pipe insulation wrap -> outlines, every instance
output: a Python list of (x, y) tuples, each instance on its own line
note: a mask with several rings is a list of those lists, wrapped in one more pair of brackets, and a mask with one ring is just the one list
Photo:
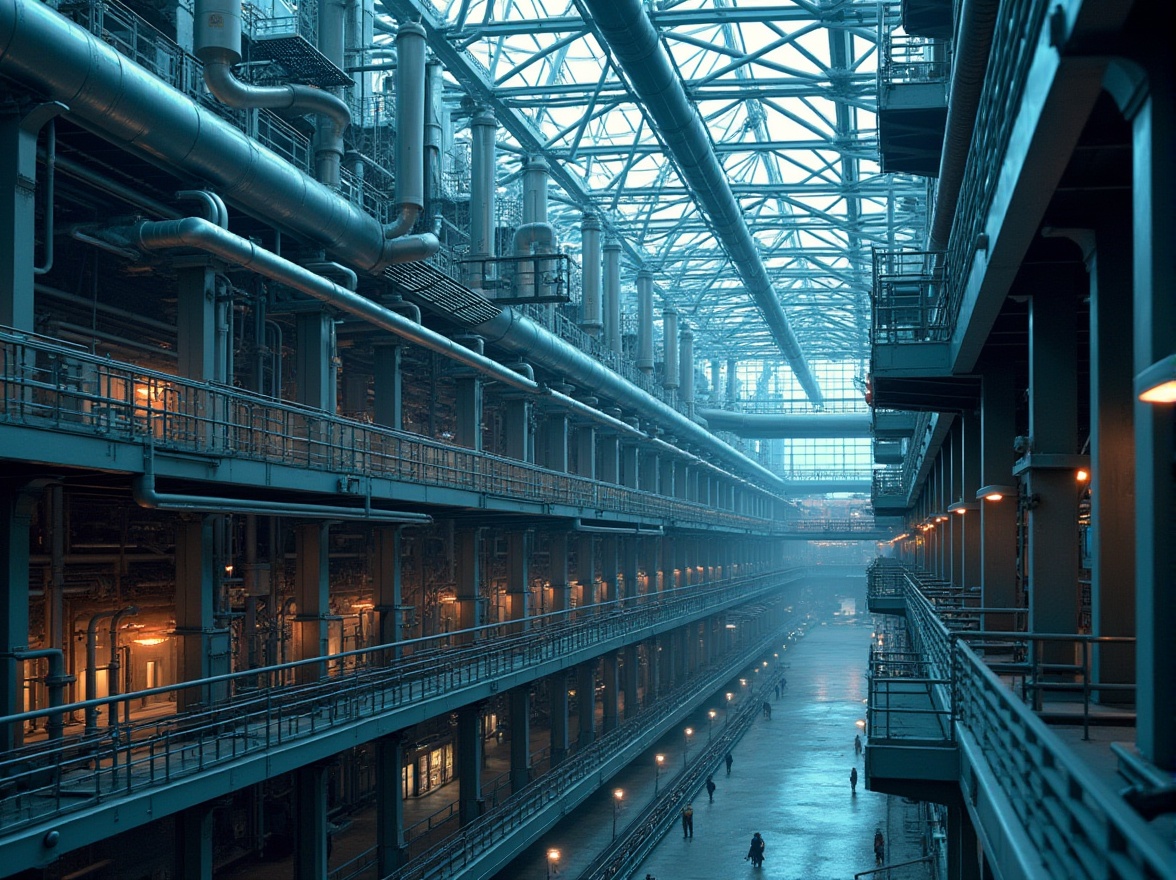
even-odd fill
[(699, 415), (706, 419), (711, 430), (729, 432), (745, 438), (816, 438), (871, 437), (871, 422), (869, 413), (822, 415), (796, 414), (753, 414), (706, 408), (698, 411)]
[(425, 122), (426, 36), (424, 28), (419, 24), (407, 22), (400, 25), (396, 36), (397, 64), (395, 77), (397, 117), (396, 140), (396, 201), (401, 206), (413, 206), (420, 210), (424, 205), (424, 138)]
[(592, 18), (638, 96), (642, 99), (654, 128), (670, 152), (707, 217), (803, 389), (814, 404), (822, 403), (821, 391), (786, 316), (716, 154), (707, 131), (659, 41), (659, 35), (646, 14), (641, 0), (584, 0)]
[(69, 107), (69, 118), (116, 145), (128, 147), (160, 165), (176, 169), (206, 182), (230, 203), (281, 228), (297, 234), (359, 270), (375, 274), (393, 262), (422, 258), (413, 254), (438, 248), (435, 236), (417, 243), (417, 247), (386, 240), (380, 223), (217, 116), (165, 84), (96, 37), (37, 0), (0, 0), (0, 72)]

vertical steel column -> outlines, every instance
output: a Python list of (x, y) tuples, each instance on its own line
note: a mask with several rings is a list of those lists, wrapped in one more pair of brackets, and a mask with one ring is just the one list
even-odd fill
[[(958, 424), (962, 435), (961, 466), (961, 500), (966, 504), (976, 505), (975, 496), (980, 485), (981, 453), (981, 420), (978, 412), (966, 412)], [(962, 586), (971, 589), (980, 589), (982, 580), (980, 554), (981, 538), (980, 511), (976, 506), (965, 508), (965, 513), (956, 515), (961, 522), (962, 532)]]
[(213, 809), (210, 803), (205, 802), (185, 809), (176, 814), (174, 836), (174, 871), (172, 875), (177, 880), (213, 880)]
[[(1075, 304), (1076, 295), (1072, 285), (1064, 278), (1036, 291), (1030, 303), (1030, 433), (1032, 445), (1027, 472), (1030, 498), (1028, 518), (1028, 555), (1029, 629), (1038, 633), (1077, 633), (1079, 604), (1077, 536), (1078, 487), (1074, 467), (1033, 466), (1034, 456), (1075, 456), (1077, 441), (1077, 354)], [(1045, 657), (1073, 663), (1073, 647), (1046, 646)]]
[[(329, 643), (330, 597), (329, 526), (324, 523), (301, 524), (296, 527), (295, 562), (295, 599), (297, 610), (295, 621), (295, 658), (300, 660), (329, 656)], [(297, 680), (301, 683), (313, 681), (326, 673), (325, 664), (308, 664), (298, 668)]]
[(605, 336), (608, 348), (617, 355), (622, 351), (620, 261), (621, 245), (611, 237), (603, 244), (603, 277), (605, 316)]
[(623, 648), (621, 652), (622, 670), (622, 681), (624, 712), (623, 716), (626, 721), (635, 717), (640, 710), (639, 699), (639, 660), (638, 647), (635, 643)]
[[(1099, 636), (1135, 636), (1135, 484), (1132, 315), (1122, 305), (1132, 298), (1132, 256), (1128, 205), (1123, 205), (1121, 211), (1113, 211), (1096, 230), (1095, 248), (1088, 265), (1091, 281), (1090, 317), (1091, 517), (1092, 581), (1091, 585), (1092, 633)], [(1128, 645), (1102, 645), (1093, 655), (1094, 678), (1107, 683), (1135, 683), (1135, 656)], [(1127, 695), (1095, 693), (1100, 702), (1131, 702)]]
[(383, 342), (373, 345), (373, 361), (374, 423), (398, 430), (403, 429), (402, 345), (394, 342)]
[(601, 656), (601, 675), (604, 688), (601, 694), (603, 714), (602, 725), (602, 730), (605, 735), (615, 729), (619, 722), (619, 696), (618, 655), (617, 651), (610, 651)]
[[(1013, 370), (1009, 364), (991, 366), (983, 375), (981, 389), (981, 483), (983, 487), (1016, 485), (1012, 470), (1014, 460), (1013, 439), (1015, 432), (1015, 394)], [(1017, 497), (1005, 497), (996, 501), (981, 499), (980, 517), (981, 527), (981, 586), (983, 606), (1008, 608), (1017, 606), (1016, 531)], [(1017, 627), (1013, 615), (987, 615), (982, 621), (982, 628), (999, 631), (1012, 631)]]
[(532, 462), (534, 457), (534, 445), (531, 435), (531, 414), (532, 404), (528, 396), (511, 394), (506, 396), (504, 417), (505, 451), (507, 456), (525, 462)]
[[(488, 110), (478, 110), (470, 121), (471, 133), (470, 258), (476, 261), (495, 257), (496, 142), (496, 119)], [(470, 265), (468, 281), (471, 288), (476, 290), (484, 288), (486, 281), (495, 278), (497, 274), (492, 267), (475, 262)]]
[(386, 876), (402, 866), (407, 859), (407, 850), (403, 838), (404, 818), (403, 781), (403, 747), (400, 734), (392, 734), (378, 739), (374, 742), (376, 773), (376, 831), (377, 871), (379, 876)]
[(336, 410), (336, 356), (334, 322), (332, 314), (326, 310), (316, 308), (310, 311), (298, 313), (296, 317), (297, 337), (294, 374), (298, 377), (297, 386), (297, 399), (299, 403), (334, 414)]
[(593, 660), (576, 665), (576, 687), (579, 729), (578, 736), (578, 744), (581, 749), (591, 744), (595, 738), (595, 672), (597, 661)]
[(376, 644), (384, 645), (400, 641), (402, 637), (400, 607), (402, 603), (401, 528), (394, 526), (381, 526), (374, 530), (374, 545), (372, 578), (373, 600), (377, 621)]
[(599, 540), (600, 584), (600, 594), (597, 601), (604, 602), (612, 601), (621, 597), (618, 588), (618, 538), (613, 535), (602, 535)]
[(951, 549), (951, 561), (950, 578), (953, 585), (958, 588), (966, 587), (964, 576), (964, 515), (950, 513), (949, 509), (950, 505), (962, 500), (964, 456), (964, 426), (962, 418), (956, 418), (949, 435), (949, 445), (950, 459), (948, 463), (950, 486), (948, 497), (950, 501), (944, 508), (949, 514)]
[(637, 273), (637, 295), (638, 341), (636, 365), (641, 372), (647, 375), (652, 374), (654, 366), (653, 297), (653, 275), (648, 269), (642, 268)]
[[(483, 381), (478, 375), (461, 375), (455, 380), (456, 400), (456, 434), (455, 441), (458, 445), (481, 452), (483, 445)], [(484, 343), (481, 337), (473, 336), (457, 336), (457, 341), (479, 353), (483, 352)]]
[(540, 421), (539, 434), (536, 445), (541, 451), (543, 467), (566, 474), (569, 469), (569, 420), (564, 412), (550, 412)]
[(680, 379), (678, 313), (671, 309), (665, 309), (663, 313), (663, 344), (664, 348), (663, 387), (668, 390), (676, 390), (680, 385)]
[(327, 876), (327, 841), (328, 825), (326, 784), (328, 769), (327, 763), (316, 763), (300, 767), (293, 771), (295, 829), (294, 880), (320, 880)]
[[(456, 604), (458, 629), (467, 630), (483, 624), (480, 597), (481, 580), (480, 571), (480, 550), (482, 537), (481, 528), (457, 528), (454, 535), (456, 578)], [(469, 641), (473, 637), (462, 637)]]
[(597, 216), (586, 212), (582, 217), (581, 227), (582, 243), (582, 314), (581, 326), (588, 334), (594, 337), (598, 336), (604, 327), (602, 296), (602, 273), (601, 224)]
[[(176, 525), (175, 552), (175, 634), (179, 641), (177, 656), (179, 667), (176, 678), (180, 681), (197, 680), (227, 671), (228, 632), (215, 627), (216, 595), (214, 570), (213, 535), (220, 516), (199, 516), (179, 520)], [(181, 690), (177, 696), (177, 711), (181, 713), (210, 705), (219, 696), (207, 688)], [(214, 657), (225, 657), (224, 669), (214, 662)]]
[(474, 821), (482, 814), (481, 772), (483, 743), (482, 732), (482, 714), (480, 704), (466, 704), (457, 710), (456, 744), (457, 748), (457, 770), (459, 785), (459, 822), (462, 827)]
[[(21, 666), (12, 655), (13, 651), (27, 647), (29, 630), (28, 608), (30, 529), (40, 491), (8, 490), (0, 499), (0, 568), (0, 594), (4, 598), (0, 608), (0, 697), (0, 714), (7, 716), (17, 714), (23, 710), (23, 684), (18, 675)], [(22, 724), (9, 724), (0, 731), (0, 753), (5, 753), (23, 743)]]
[(693, 331), (688, 327), (682, 327), (680, 334), (680, 371), (681, 399), (686, 408), (688, 417), (693, 417), (695, 409), (695, 371), (693, 341)]
[[(551, 727), (551, 763), (554, 767), (565, 759), (570, 749), (569, 732), (569, 715), (568, 676), (565, 669), (546, 677), (550, 707)], [(552, 612), (568, 611), (571, 607), (569, 567), (569, 532), (562, 530), (549, 532), (549, 576), (552, 593)]]
[(613, 432), (601, 431), (597, 433), (598, 439), (599, 470), (598, 479), (604, 482), (615, 484), (620, 483), (620, 444), (619, 437)]
[[(530, 751), (530, 684), (514, 687), (509, 692), (510, 744), (510, 777), (512, 793), (517, 793), (530, 782), (531, 774)], [(527, 603), (530, 580), (529, 568), (531, 545), (531, 534), (527, 530), (511, 530), (507, 537), (507, 586), (509, 601), (509, 619), (519, 622), (510, 628), (515, 632), (521, 632), (529, 628), (526, 619), (529, 615)]]
[[(1137, 687), (1136, 745), (1148, 760), (1167, 771), (1176, 770), (1176, 656), (1176, 603), (1173, 599), (1173, 573), (1176, 569), (1176, 542), (1172, 538), (1176, 491), (1171, 464), (1176, 456), (1176, 422), (1173, 405), (1135, 403), (1135, 435)], [(1170, 41), (1161, 29), (1152, 29), (1145, 47), (1149, 91), (1131, 117), (1133, 132), (1133, 202), (1134, 368), (1136, 376), (1176, 352), (1176, 269), (1171, 256), (1176, 237), (1176, 218), (1170, 208), (1176, 198), (1176, 167), (1171, 160), (1171, 144), (1176, 141), (1176, 79), (1173, 75)]]

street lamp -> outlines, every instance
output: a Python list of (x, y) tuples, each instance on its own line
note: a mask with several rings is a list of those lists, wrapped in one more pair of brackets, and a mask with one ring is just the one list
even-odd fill
[(694, 732), (692, 727), (687, 727), (684, 731), (684, 742), (683, 759), (684, 769), (687, 765), (688, 748), (690, 739)]
[(614, 798), (614, 802), (612, 830), (612, 837), (615, 841), (616, 833), (617, 815), (621, 801), (622, 801), (624, 794), (623, 790), (618, 788), (614, 790), (613, 794)]
[(655, 775), (655, 797), (656, 799), (659, 789), (660, 773), (664, 763), (665, 758), (665, 754), (658, 754), (654, 757), (656, 758)]
[(731, 709), (730, 710), (731, 703), (733, 699), (734, 694), (731, 692), (727, 692), (725, 696), (727, 701), (727, 710), (725, 718), (725, 726), (729, 724)]
[(711, 741), (713, 733), (713, 721), (717, 714), (715, 710), (708, 710), (708, 742)]
[(548, 880), (558, 873), (558, 863), (560, 856), (560, 851), (557, 849), (549, 849), (547, 852), (547, 876)]

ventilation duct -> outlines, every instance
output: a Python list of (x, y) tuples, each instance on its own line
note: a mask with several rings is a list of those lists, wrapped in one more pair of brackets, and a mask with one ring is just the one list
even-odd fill
[(392, 263), (420, 260), (436, 252), (439, 245), (434, 235), (406, 236), (388, 242), (382, 224), (215, 115), (157, 79), (96, 37), (37, 0), (5, 0), (0, 3), (0, 69), (3, 75), (69, 107), (68, 117), (111, 142), (205, 182), (229, 202), (305, 239), (359, 270), (376, 274)]
[(394, 239), (405, 235), (411, 231), (424, 205), (424, 149), (426, 46), (424, 29), (418, 24), (409, 22), (401, 25), (397, 32), (396, 104), (397, 112), (395, 151), (396, 155), (396, 199), (398, 210), (398, 219), (384, 230), (385, 238)]
[[(470, 255), (472, 260), (490, 259), (495, 256), (496, 136), (497, 119), (490, 113), (483, 110), (474, 114), (470, 122), (471, 134)], [(494, 272), (490, 266), (475, 262), (471, 264), (470, 286), (475, 289), (485, 289), (487, 280), (493, 280)]]
[(818, 383), (803, 355), (795, 335), (780, 304), (739, 205), (727, 181), (704, 124), (679, 79), (640, 0), (584, 0), (594, 24), (606, 42), (643, 105), (659, 140), (664, 143), (727, 253), (809, 399), (818, 406), (822, 400)]
[(581, 326), (590, 336), (597, 337), (603, 328), (603, 316), (601, 278), (601, 223), (595, 215), (587, 213), (582, 216), (581, 230), (582, 250), (582, 317)]

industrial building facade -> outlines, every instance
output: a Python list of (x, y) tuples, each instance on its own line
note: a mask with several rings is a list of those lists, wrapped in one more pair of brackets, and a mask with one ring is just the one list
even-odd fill
[[(869, 610), (892, 617), (871, 653), (866, 785), (946, 806), (948, 877), (1172, 877), (1176, 716), (1173, 404), (1176, 315), (1171, 238), (1172, 73), (1154, 3), (1107, 0), (780, 4), (502, 3), (283, 3), (0, 0), (0, 544), (4, 561), (0, 695), (0, 874), (25, 877), (210, 877), (234, 863), (288, 857), (295, 877), (490, 877), (683, 717), (751, 669), (776, 676), (772, 662), (846, 575), (870, 568)], [(330, 848), (339, 817), (363, 808), (375, 816), (368, 847), (345, 875)], [(1118, 771), (1094, 771), (1052, 726), (1109, 731)], [(415, 800), (448, 786), (453, 801), (445, 816), (407, 817)], [(507, 757), (501, 777), (485, 769), (489, 747)], [(690, 46), (714, 55), (709, 73), (689, 60)], [(806, 57), (822, 75), (792, 79)]]

